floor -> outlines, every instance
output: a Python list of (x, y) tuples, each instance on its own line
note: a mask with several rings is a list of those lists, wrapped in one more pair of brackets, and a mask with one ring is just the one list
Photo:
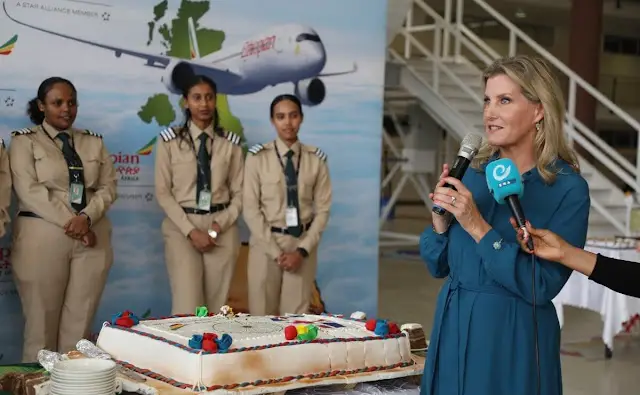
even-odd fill
[[(381, 250), (379, 294), (379, 316), (402, 323), (418, 323), (422, 325), (428, 338), (431, 329), (436, 298), (443, 281), (431, 277), (425, 266), (418, 258), (400, 256), (395, 250)], [(640, 335), (633, 333), (616, 342), (613, 358), (609, 360), (604, 359), (604, 346), (591, 347), (592, 357), (562, 355), (564, 395), (640, 395)], [(597, 313), (569, 307), (565, 307), (565, 325), (562, 332), (562, 346), (578, 343), (585, 344), (600, 335), (602, 328), (602, 323)], [(403, 218), (403, 214), (389, 226), (389, 230), (417, 233), (429, 222), (428, 213), (424, 209), (423, 219), (419, 220), (413, 215)]]

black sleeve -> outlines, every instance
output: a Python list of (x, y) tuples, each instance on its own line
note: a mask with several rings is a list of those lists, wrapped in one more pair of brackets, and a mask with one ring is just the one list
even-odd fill
[(615, 259), (598, 254), (596, 259), (596, 263), (593, 271), (589, 279), (615, 291), (633, 297), (640, 297), (640, 263)]

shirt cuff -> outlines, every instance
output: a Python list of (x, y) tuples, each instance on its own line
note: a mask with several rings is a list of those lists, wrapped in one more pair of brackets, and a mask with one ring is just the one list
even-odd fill
[(502, 250), (504, 246), (504, 242), (502, 236), (493, 228), (477, 243), (476, 250), (480, 257), (483, 258), (489, 257), (493, 255), (498, 251)]

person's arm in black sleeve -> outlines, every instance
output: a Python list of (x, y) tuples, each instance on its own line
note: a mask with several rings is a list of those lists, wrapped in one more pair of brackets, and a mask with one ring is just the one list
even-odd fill
[(595, 260), (592, 271), (589, 276), (589, 279), (615, 291), (633, 297), (640, 297), (640, 263), (611, 258), (601, 255), (590, 254), (589, 260), (593, 261), (595, 255)]

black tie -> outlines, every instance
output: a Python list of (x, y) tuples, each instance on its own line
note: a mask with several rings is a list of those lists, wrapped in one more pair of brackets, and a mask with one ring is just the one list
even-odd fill
[(197, 163), (198, 167), (197, 188), (197, 193), (196, 202), (199, 202), (200, 197), (200, 193), (205, 190), (211, 193), (211, 186), (210, 188), (211, 179), (210, 158), (209, 154), (207, 150), (207, 146), (206, 142), (208, 137), (206, 133), (202, 133), (199, 137), (200, 143), (198, 154), (198, 158)]
[(290, 235), (298, 238), (302, 233), (302, 228), (300, 223), (299, 210), (298, 189), (297, 176), (292, 159), (294, 154), (293, 150), (289, 150), (285, 155), (287, 159), (287, 162), (285, 166), (285, 176), (287, 187), (287, 199), (288, 207), (294, 207), (296, 210), (296, 214), (298, 221), (298, 226), (287, 228)]
[(75, 150), (71, 145), (69, 141), (70, 135), (65, 132), (59, 132), (56, 137), (62, 141), (62, 152), (68, 167), (69, 171), (70, 184), (78, 184), (82, 186), (82, 203), (70, 203), (76, 212), (79, 212), (86, 207), (86, 189), (84, 184), (83, 165), (79, 156)]

